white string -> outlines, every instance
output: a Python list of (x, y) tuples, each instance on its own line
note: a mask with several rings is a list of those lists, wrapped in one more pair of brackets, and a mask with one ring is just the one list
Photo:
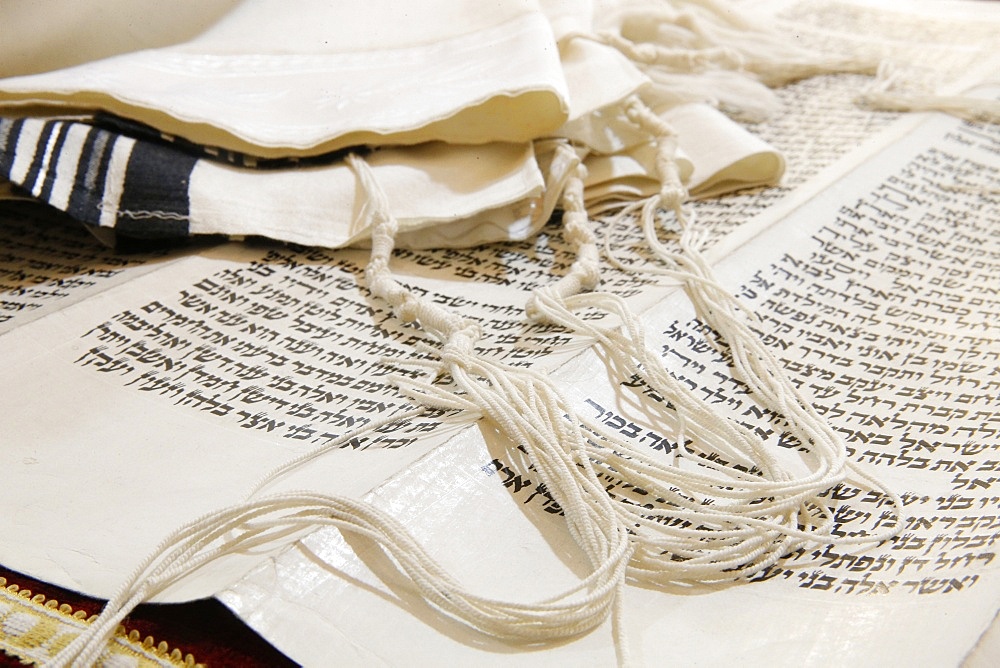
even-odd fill
[(893, 112), (930, 112), (935, 111), (949, 114), (968, 121), (991, 123), (1000, 123), (1000, 101), (968, 96), (949, 96), (930, 94), (907, 93), (884, 90), (870, 90), (856, 97), (856, 103), (869, 109)]
[(139, 603), (150, 598), (205, 565), (227, 555), (271, 544), (288, 535), (325, 525), (359, 534), (378, 543), (412, 582), (421, 596), (436, 609), (490, 635), (517, 641), (537, 642), (584, 633), (607, 617), (623, 578), (615, 570), (621, 570), (617, 559), (608, 559), (577, 585), (557, 595), (532, 604), (509, 603), (471, 594), (449, 575), (430, 557), (395, 518), (366, 503), (347, 498), (300, 491), (265, 497), (208, 514), (169, 535), (152, 555), (139, 565), (86, 632), (77, 637), (54, 660), (51, 666), (92, 666), (107, 648), (107, 640), (121, 621)]
[(887, 61), (880, 64), (875, 79), (869, 87), (855, 98), (855, 103), (864, 108), (880, 111), (901, 112), (942, 112), (971, 122), (1000, 123), (1000, 100), (959, 95), (941, 95), (915, 90), (916, 86), (891, 62)]
[[(543, 484), (564, 512), (570, 534), (585, 553), (595, 573), (604, 574), (599, 578), (602, 604), (614, 608), (613, 623), (620, 659), (627, 664), (628, 651), (620, 618), (620, 606), (611, 606), (623, 586), (630, 548), (627, 528), (615, 519), (614, 509), (598, 478), (585, 448), (588, 439), (568, 402), (546, 377), (529, 369), (512, 368), (481, 358), (474, 350), (481, 333), (477, 324), (416, 296), (393, 277), (389, 267), (397, 225), (382, 191), (365, 162), (353, 155), (347, 159), (368, 196), (362, 212), (372, 232), (372, 254), (365, 276), (371, 294), (387, 302), (404, 322), (417, 322), (442, 343), (439, 354), (443, 367), (478, 413), (494, 421), (512, 442), (524, 447)], [(595, 250), (580, 253), (568, 273), (552, 287), (553, 291), (571, 293), (596, 285), (598, 256)], [(440, 391), (425, 392), (431, 385), (411, 383), (401, 388), (420, 401), (441, 402)], [(582, 207), (582, 180), (578, 177), (567, 187), (568, 197), (575, 197)], [(586, 238), (576, 240), (586, 246)]]
[[(802, 410), (818, 422), (818, 416), (783, 398), (775, 403), (790, 417), (791, 431), (807, 443), (817, 442), (810, 449), (811, 472), (796, 478), (785, 472), (761, 441), (740, 425), (717, 416), (689, 388), (663, 369), (661, 359), (644, 345), (641, 325), (622, 299), (610, 294), (594, 293), (566, 297), (551, 289), (536, 290), (529, 310), (537, 319), (560, 324), (596, 341), (625, 375), (637, 375), (673, 406), (673, 423), (679, 448), (677, 456), (689, 465), (659, 460), (590, 420), (586, 426), (597, 435), (601, 445), (587, 445), (592, 460), (624, 483), (623, 487), (639, 488), (663, 502), (656, 509), (622, 503), (614, 505), (620, 520), (632, 529), (631, 541), (636, 546), (629, 574), (653, 582), (723, 581), (751, 576), (807, 542), (837, 542), (832, 535), (833, 511), (821, 496), (846, 478), (848, 468), (844, 447), (829, 428), (815, 429), (812, 421), (800, 428)], [(584, 308), (613, 314), (622, 329), (603, 329), (576, 315), (574, 310)], [(843, 542), (876, 542), (893, 536), (899, 524)], [(725, 465), (703, 459), (684, 444), (689, 437), (702, 453), (725, 453), (731, 464)], [(692, 525), (678, 527), (677, 520)]]

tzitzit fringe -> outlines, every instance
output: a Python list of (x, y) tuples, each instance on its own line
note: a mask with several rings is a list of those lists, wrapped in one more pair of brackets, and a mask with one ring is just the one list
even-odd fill
[[(784, 470), (762, 442), (740, 425), (715, 415), (689, 388), (666, 371), (659, 356), (644, 345), (642, 327), (620, 297), (597, 292), (569, 296), (567, 292), (548, 288), (536, 291), (528, 308), (533, 318), (562, 325), (601, 344), (614, 368), (631, 377), (636, 375), (672, 406), (677, 450), (675, 461), (668, 461), (601, 433), (615, 453), (609, 460), (605, 449), (589, 445), (591, 456), (626, 482), (669, 501), (665, 507), (653, 510), (630, 504), (616, 504), (619, 515), (633, 527), (636, 549), (630, 575), (658, 582), (686, 580), (716, 581), (750, 576), (798, 547), (823, 536), (826, 542), (842, 544), (886, 540), (899, 531), (900, 499), (849, 463), (842, 441), (784, 374), (780, 363), (749, 328), (754, 315), (741, 308), (735, 297), (716, 281), (700, 252), (700, 236), (683, 209), (686, 196), (673, 159), (677, 139), (669, 126), (635, 99), (627, 103), (627, 116), (657, 139), (660, 194), (636, 205), (647, 243), (669, 267), (662, 271), (683, 286), (700, 318), (729, 343), (735, 376), (746, 384), (756, 397), (785, 416), (789, 430), (803, 446), (801, 459), (810, 472), (796, 478)], [(832, 537), (833, 512), (821, 495), (848, 478), (878, 490), (893, 502), (898, 518), (876, 533), (845, 539)], [(564, 221), (570, 239), (584, 239), (581, 257), (590, 259), (597, 252), (593, 234), (582, 229), (587, 216), (574, 196), (568, 196)], [(671, 251), (657, 238), (656, 221), (661, 207), (674, 215), (681, 227), (680, 252)], [(601, 310), (615, 316), (621, 328), (602, 329), (575, 313), (584, 310)], [(698, 455), (721, 454), (729, 465)], [(600, 425), (587, 423), (589, 429), (600, 433)], [(700, 452), (694, 452), (686, 446), (688, 439)]]
[[(415, 295), (392, 276), (390, 264), (398, 224), (392, 215), (384, 194), (367, 164), (355, 155), (348, 158), (367, 196), (361, 215), (368, 217), (372, 231), (371, 257), (365, 274), (370, 293), (386, 302), (403, 322), (416, 322), (442, 344), (438, 353), (443, 368), (478, 415), (487, 417), (500, 427), (512, 442), (524, 447), (544, 484), (565, 513), (569, 532), (588, 558), (592, 571), (584, 586), (590, 591), (586, 601), (592, 607), (591, 626), (598, 624), (612, 611), (620, 661), (628, 663), (628, 652), (620, 617), (621, 592), (631, 549), (627, 527), (615, 521), (613, 504), (599, 481), (593, 463), (582, 445), (588, 440), (579, 420), (564, 418), (576, 413), (546, 377), (528, 369), (516, 369), (481, 358), (474, 347), (482, 335), (478, 324)], [(453, 393), (429, 383), (413, 381), (402, 385), (400, 389), (430, 406), (453, 406)], [(587, 287), (597, 274), (584, 269), (561, 283), (568, 291)], [(578, 261), (574, 268), (587, 264)]]
[[(279, 544), (308, 530), (329, 526), (359, 534), (380, 544), (430, 605), (484, 633), (509, 640), (534, 643), (583, 634), (602, 622), (613, 611), (618, 618), (629, 546), (627, 538), (613, 522), (607, 531), (600, 530), (600, 512), (608, 513), (608, 508), (583, 513), (585, 529), (591, 533), (582, 540), (592, 548), (592, 571), (579, 584), (555, 596), (531, 604), (511, 603), (482, 597), (468, 591), (440, 567), (397, 520), (368, 503), (348, 498), (298, 491), (252, 499), (205, 515), (170, 534), (134, 571), (92, 624), (52, 660), (51, 666), (92, 666), (107, 651), (107, 640), (121, 621), (136, 607), (207, 564), (234, 553)], [(328, 447), (335, 447), (380, 427), (382, 422), (341, 436)], [(291, 467), (291, 463), (275, 470), (254, 486), (255, 491)], [(576, 462), (554, 462), (553, 469), (577, 471)], [(601, 499), (599, 485), (590, 491), (593, 498)], [(553, 442), (566, 442), (565, 434), (557, 433)], [(628, 663), (627, 651), (619, 656), (623, 664)], [(551, 423), (560, 433), (566, 425)], [(564, 487), (575, 489), (580, 486), (565, 482)], [(565, 498), (569, 508), (574, 499)]]
[(855, 98), (855, 103), (861, 107), (874, 110), (904, 113), (911, 112), (939, 112), (949, 114), (967, 121), (987, 123), (1000, 123), (1000, 100), (962, 95), (941, 95), (930, 92), (907, 89), (909, 83), (904, 75), (895, 65), (887, 61), (880, 64), (876, 77), (870, 86)]

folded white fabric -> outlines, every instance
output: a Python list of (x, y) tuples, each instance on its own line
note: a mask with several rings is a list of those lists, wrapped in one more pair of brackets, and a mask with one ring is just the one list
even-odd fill
[[(785, 161), (782, 155), (765, 142), (729, 119), (717, 110), (703, 103), (687, 103), (667, 110), (660, 115), (677, 133), (677, 161), (680, 175), (692, 198), (707, 198), (751, 187), (779, 184), (785, 170)], [(605, 205), (648, 197), (659, 191), (660, 183), (656, 170), (656, 147), (653, 142), (646, 142), (607, 155), (595, 154), (587, 157), (588, 176), (585, 180), (585, 199), (588, 209), (597, 209)]]
[[(683, 14), (629, 3), (511, 0), (483, 6), (439, 0), (417, 5), (381, 0), (356, 7), (314, 0), (290, 8), (272, 0), (217, 1), (181, 13), (157, 29), (154, 10), (134, 29), (157, 47), (140, 50), (139, 41), (106, 27), (100, 31), (110, 57), (88, 62), (50, 47), (34, 68), (69, 66), (0, 80), (0, 114), (42, 114), (42, 119), (4, 122), (0, 177), (89, 224), (140, 237), (203, 234), (258, 235), (300, 243), (337, 247), (365, 241), (366, 233), (353, 223), (349, 171), (330, 151), (358, 145), (382, 147), (371, 159), (400, 223), (402, 246), (456, 246), (526, 238), (545, 222), (568, 175), (569, 161), (552, 159), (553, 144), (535, 150), (528, 142), (554, 138), (574, 143), (587, 160), (586, 202), (595, 205), (648, 196), (658, 189), (654, 139), (625, 114), (624, 101), (637, 93), (658, 103), (680, 137), (679, 172), (691, 191), (703, 195), (778, 181), (784, 168), (779, 156), (704, 103), (673, 110), (654, 80), (664, 69), (635, 62), (630, 48), (594, 31), (597, 24), (630, 34), (641, 15), (672, 24), (675, 41), (692, 46), (695, 32)], [(53, 115), (97, 113), (127, 119), (126, 128), (87, 129), (84, 124), (50, 123)], [(40, 26), (40, 43), (54, 43), (63, 34), (84, 53), (83, 39), (57, 20)], [(22, 39), (0, 44), (0, 57), (14, 74), (25, 70)], [(30, 27), (34, 10), (18, 1), (0, 10), (5, 25)], [(666, 68), (696, 89), (711, 68)], [(255, 171), (256, 161), (322, 156), (319, 164), (291, 163)], [(200, 153), (197, 159), (160, 142), (177, 139)], [(129, 124), (151, 130), (136, 137)], [(79, 19), (75, 9), (55, 14)]]
[(470, 144), (498, 141), (523, 142), (554, 132), (568, 117), (567, 93), (558, 55), (546, 17), (533, 2), (456, 3), (450, 0), (404, 3), (385, 0), (357, 3), (304, 0), (292, 6), (276, 0), (246, 0), (191, 40), (159, 48), (134, 51), (63, 69), (6, 79), (0, 89), (0, 103), (11, 105), (111, 112), (203, 144), (269, 157), (320, 154), (348, 146), (367, 144), (412, 144), (433, 140)]
[[(0, 105), (7, 114), (42, 114), (37, 118), (0, 121), (0, 177), (91, 225), (145, 237), (203, 234), (256, 235), (335, 248), (365, 240), (366, 233), (354, 224), (353, 176), (332, 150), (359, 144), (383, 147), (372, 155), (372, 165), (395, 205), (402, 246), (456, 246), (527, 238), (550, 216), (574, 161), (553, 156), (557, 146), (547, 141), (536, 151), (530, 140), (557, 135), (564, 122), (618, 102), (647, 81), (624, 56), (608, 46), (573, 40), (561, 54), (546, 16), (535, 2), (509, 0), (482, 8), (472, 3), (432, 2), (411, 6), (384, 0), (355, 7), (316, 1), (290, 8), (270, 0), (218, 3), (185, 13), (169, 31), (139, 23), (158, 48), (138, 49), (134, 40), (108, 34), (110, 58), (0, 80)], [(38, 25), (29, 7), (15, 3), (1, 10), (7, 26)], [(583, 3), (548, 9), (581, 28), (591, 21)], [(71, 31), (57, 21), (39, 26), (43, 44)], [(0, 45), (0, 59), (15, 62), (26, 46), (15, 40)], [(34, 67), (57, 66), (73, 56), (49, 50)], [(93, 112), (127, 120), (112, 127), (87, 125)], [(260, 161), (321, 156), (318, 163), (289, 162), (263, 169)], [(75, 123), (57, 117), (85, 115)]]
[[(365, 240), (369, 232), (356, 224), (356, 185), (352, 171), (335, 155), (328, 160), (248, 166), (194, 155), (173, 144), (155, 142), (89, 123), (31, 118), (15, 120), (0, 118), (0, 174), (28, 194), (93, 226), (136, 237), (178, 237), (197, 234), (256, 235), (307, 245), (341, 247)], [(540, 142), (538, 156), (533, 143), (492, 143), (468, 147), (432, 142), (412, 147), (390, 147), (370, 153), (369, 162), (394, 202), (402, 233), (400, 243), (413, 246), (469, 246), (528, 238), (551, 216), (562, 183), (576, 164), (576, 157), (556, 159), (556, 144)]]

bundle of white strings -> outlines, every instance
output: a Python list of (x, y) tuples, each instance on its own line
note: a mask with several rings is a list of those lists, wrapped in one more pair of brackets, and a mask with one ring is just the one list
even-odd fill
[(875, 79), (867, 89), (856, 97), (856, 104), (874, 110), (897, 112), (939, 112), (949, 114), (968, 121), (987, 123), (1000, 123), (1000, 100), (963, 95), (946, 95), (915, 89), (912, 84), (907, 87), (907, 80), (899, 68), (887, 61), (880, 65)]
[[(133, 609), (208, 564), (232, 554), (272, 548), (314, 529), (328, 525), (368, 538), (381, 546), (431, 606), (489, 635), (517, 642), (536, 643), (585, 633), (604, 620), (619, 601), (630, 545), (617, 526), (605, 531), (594, 527), (609, 525), (591, 512), (591, 522), (581, 521), (589, 535), (580, 538), (590, 546), (593, 559), (591, 573), (566, 590), (533, 603), (507, 602), (475, 595), (449, 575), (393, 516), (364, 501), (306, 491), (296, 491), (255, 498), (205, 515), (171, 533), (136, 569), (107, 603), (100, 615), (53, 659), (51, 666), (93, 666), (108, 650), (108, 639)], [(254, 493), (287, 470), (392, 421), (406, 419), (424, 411), (418, 408), (343, 435), (322, 448), (274, 470), (254, 486)], [(556, 470), (575, 466), (557, 461)], [(622, 654), (622, 663), (628, 663), (627, 654)]]
[[(588, 420), (588, 428), (600, 434), (605, 445), (586, 444), (591, 457), (627, 484), (642, 489), (662, 505), (653, 509), (635, 504), (615, 504), (621, 520), (633, 528), (636, 551), (630, 573), (654, 581), (716, 581), (750, 576), (805, 543), (821, 540), (841, 543), (876, 542), (890, 538), (901, 528), (898, 520), (864, 536), (837, 540), (830, 532), (834, 524), (833, 512), (822, 495), (848, 478), (882, 492), (898, 510), (903, 506), (897, 496), (849, 463), (843, 442), (783, 372), (783, 367), (752, 330), (753, 317), (715, 277), (700, 252), (698, 230), (690, 224), (683, 206), (686, 196), (673, 159), (677, 140), (669, 126), (634, 98), (627, 103), (628, 117), (657, 139), (660, 194), (626, 208), (626, 217), (637, 211), (650, 249), (670, 267), (663, 272), (683, 285), (700, 320), (712, 328), (729, 344), (734, 376), (744, 382), (759, 401), (784, 416), (790, 432), (800, 444), (801, 461), (809, 471), (796, 477), (784, 470), (767, 446), (746, 428), (714, 413), (691, 388), (664, 369), (661, 357), (645, 345), (643, 326), (619, 296), (596, 292), (577, 294), (555, 287), (536, 290), (527, 310), (532, 318), (558, 324), (593, 339), (624, 374), (638, 377), (674, 408), (662, 417), (673, 421), (678, 452), (673, 462), (621, 440)], [(583, 228), (587, 220), (580, 201), (571, 191), (566, 200), (565, 230), (569, 238), (582, 240), (581, 258), (591, 258), (597, 252), (593, 234)], [(656, 225), (661, 206), (681, 224), (679, 249), (672, 250), (659, 240)], [(602, 328), (577, 313), (584, 310), (601, 310), (613, 315), (620, 327)], [(688, 449), (688, 439), (698, 452)]]

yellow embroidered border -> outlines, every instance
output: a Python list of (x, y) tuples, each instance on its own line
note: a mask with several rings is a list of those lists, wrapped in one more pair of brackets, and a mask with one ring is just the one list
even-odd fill
[[(71, 607), (27, 590), (0, 577), (0, 649), (29, 663), (45, 664), (86, 628), (90, 621), (83, 611), (73, 611)], [(171, 651), (165, 642), (157, 644), (151, 636), (141, 641), (139, 632), (133, 631), (126, 635), (123, 627), (119, 627), (103, 658), (111, 666), (126, 668), (136, 667), (189, 668), (201, 667), (190, 654), (185, 656), (177, 649)]]

